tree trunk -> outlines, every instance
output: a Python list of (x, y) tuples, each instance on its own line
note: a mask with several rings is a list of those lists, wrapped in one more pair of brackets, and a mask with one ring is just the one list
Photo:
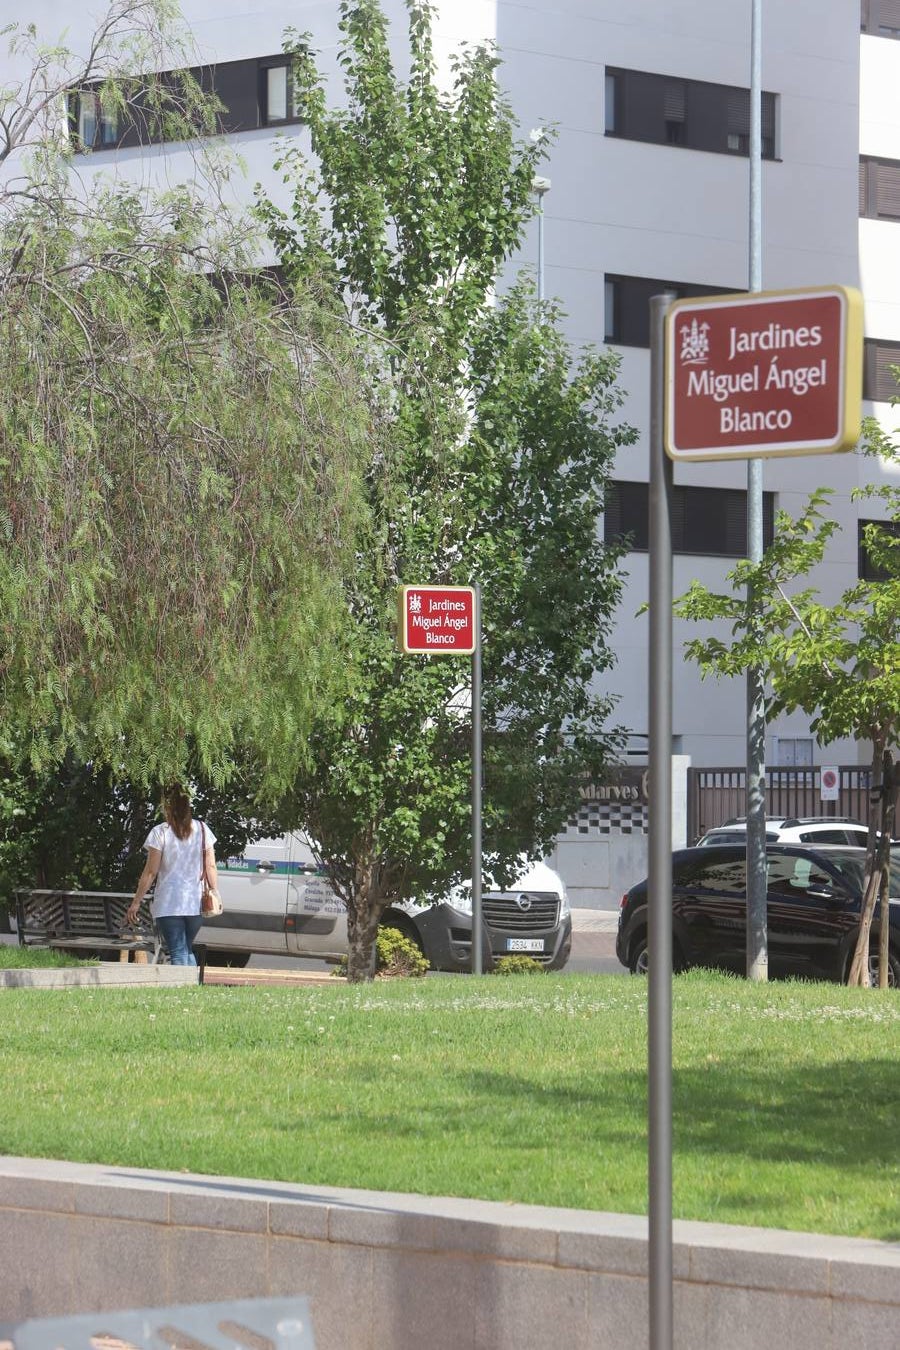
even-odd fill
[[(890, 760), (885, 748), (883, 735), (873, 738), (873, 795), (878, 792), (878, 809), (870, 808), (866, 859), (864, 892), (861, 909), (859, 932), (848, 976), (848, 986), (869, 987), (869, 949), (872, 920), (880, 887), (882, 870), (889, 858), (890, 835), (885, 838), (883, 827), (885, 792), (885, 770), (889, 771)], [(880, 842), (878, 838), (879, 827), (882, 833)]]
[(354, 983), (366, 982), (374, 979), (376, 964), (376, 941), (379, 921), (383, 908), (383, 899), (377, 879), (377, 869), (374, 860), (366, 859), (358, 862), (355, 873), (352, 900), (347, 902), (348, 950), (347, 982)]
[(881, 874), (879, 918), (880, 922), (879, 945), (879, 988), (888, 989), (889, 971), (889, 943), (890, 929), (889, 908), (890, 886), (890, 841), (893, 836), (898, 785), (895, 767), (890, 752), (885, 752), (884, 763), (881, 830), (882, 834), (882, 847), (880, 851), (883, 858), (883, 864)]

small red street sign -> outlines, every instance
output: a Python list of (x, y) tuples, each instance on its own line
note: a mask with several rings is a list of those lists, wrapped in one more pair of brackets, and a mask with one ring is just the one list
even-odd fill
[(448, 654), (473, 654), (476, 646), (475, 588), (456, 586), (437, 587), (431, 586), (403, 586), (400, 590), (400, 644), (405, 653)]
[(665, 449), (671, 459), (684, 461), (818, 454), (850, 449), (860, 436), (862, 368), (862, 296), (850, 287), (832, 286), (789, 292), (766, 292), (687, 299), (674, 302), (666, 313), (666, 345)]

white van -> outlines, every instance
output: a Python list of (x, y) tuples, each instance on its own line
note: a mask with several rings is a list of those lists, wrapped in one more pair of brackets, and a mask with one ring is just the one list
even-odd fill
[[(205, 920), (196, 942), (205, 948), (208, 964), (246, 965), (251, 954), (311, 957), (335, 962), (348, 953), (346, 909), (315, 862), (305, 838), (292, 834), (248, 846), (246, 854), (218, 866), (219, 888), (224, 904), (223, 915)], [(571, 913), (565, 887), (557, 873), (543, 863), (526, 865), (509, 890), (484, 889), (482, 900), (483, 934), (483, 968), (489, 971), (500, 956), (527, 953), (553, 971), (563, 968), (571, 951)], [(420, 947), (433, 969), (460, 972), (471, 971), (472, 911), (470, 887), (460, 886), (446, 902), (425, 906), (409, 903), (388, 908), (381, 919), (382, 926), (398, 928)]]

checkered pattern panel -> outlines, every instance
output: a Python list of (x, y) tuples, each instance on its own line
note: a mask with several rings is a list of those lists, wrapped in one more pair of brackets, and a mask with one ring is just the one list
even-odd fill
[(607, 836), (614, 834), (631, 835), (648, 833), (648, 817), (646, 805), (638, 803), (607, 803), (587, 802), (582, 805), (574, 816), (570, 818), (563, 832), (564, 837), (574, 838), (595, 835)]

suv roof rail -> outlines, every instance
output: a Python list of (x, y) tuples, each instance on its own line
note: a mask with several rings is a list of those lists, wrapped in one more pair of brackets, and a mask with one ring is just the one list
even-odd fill
[[(722, 828), (739, 825), (746, 825), (747, 821), (746, 815), (728, 819), (721, 825), (713, 828)], [(790, 822), (779, 816), (770, 817), (766, 816), (766, 826), (777, 825), (790, 824)]]
[(784, 828), (794, 828), (798, 826), (814, 824), (849, 824), (860, 825), (865, 823), (848, 816), (821, 816), (814, 816), (785, 818), (782, 823)]
[[(782, 817), (778, 816), (766, 817), (766, 825), (775, 825), (780, 828), (795, 828), (799, 826), (815, 824), (841, 824), (864, 825), (865, 823), (848, 816), (820, 816), (794, 817)], [(722, 828), (739, 825), (747, 825), (747, 816), (731, 817), (721, 825), (713, 828)]]

